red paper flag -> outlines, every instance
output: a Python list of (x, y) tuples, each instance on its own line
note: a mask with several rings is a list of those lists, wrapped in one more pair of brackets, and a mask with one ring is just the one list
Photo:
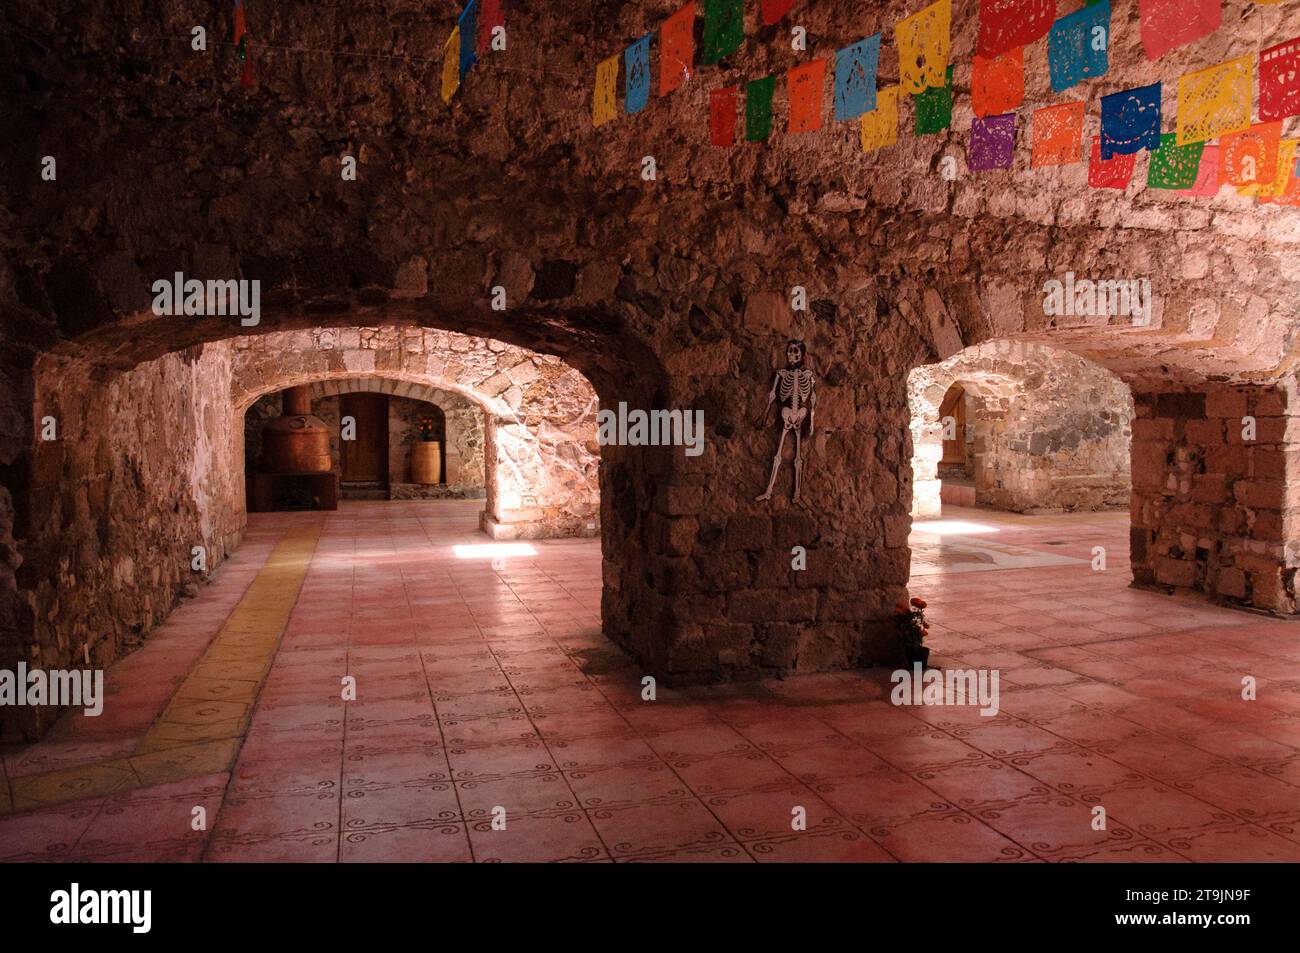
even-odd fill
[(492, 38), (492, 32), (496, 27), (505, 25), (502, 0), (480, 0), (478, 19), (479, 23), (479, 31), (477, 53), (481, 57), (488, 51)]
[(244, 88), (251, 88), (254, 84), (252, 69), (252, 45), (251, 34), (247, 29), (242, 0), (235, 0), (234, 25), (234, 42), (238, 49), (239, 58), (243, 64), (239, 84)]
[(972, 82), (972, 96), (974, 112), (979, 117), (1004, 114), (1020, 106), (1024, 98), (1024, 76), (1023, 47), (1018, 47), (998, 57), (988, 58), (976, 54), (973, 59)]
[(787, 74), (789, 107), (788, 129), (790, 133), (814, 131), (822, 126), (822, 97), (826, 60), (819, 59), (789, 70)]
[(667, 95), (683, 84), (691, 74), (694, 56), (694, 24), (696, 12), (694, 0), (692, 0), (664, 21), (661, 28), (659, 61), (660, 69), (659, 96)]
[(1240, 187), (1272, 182), (1275, 178), (1282, 123), (1254, 124), (1250, 129), (1220, 137), (1219, 164), (1219, 182)]
[(1269, 122), (1300, 114), (1300, 37), (1262, 51), (1260, 55), (1259, 70), (1259, 114), (1261, 122)]
[(1094, 188), (1106, 188), (1125, 189), (1132, 177), (1135, 167), (1136, 153), (1125, 155), (1116, 153), (1108, 160), (1102, 160), (1100, 153), (1100, 136), (1094, 136), (1092, 140), (1091, 154), (1088, 172), (1088, 185)]
[(987, 58), (998, 56), (1016, 47), (1022, 47), (1046, 35), (1051, 27), (1056, 15), (1055, 0), (980, 0), (978, 53)]
[(773, 25), (785, 16), (794, 6), (795, 0), (761, 0), (761, 15), (763, 25)]
[(1154, 60), (1174, 48), (1194, 41), (1218, 29), (1221, 24), (1223, 0), (1139, 0), (1141, 37), (1146, 56)]
[(737, 87), (727, 87), (710, 91), (710, 129), (712, 144), (719, 146), (732, 146), (735, 142), (735, 132), (737, 117)]

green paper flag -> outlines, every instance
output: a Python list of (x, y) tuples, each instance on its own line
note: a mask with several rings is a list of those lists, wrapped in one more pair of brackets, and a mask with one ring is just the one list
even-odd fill
[(776, 80), (775, 75), (750, 82), (746, 85), (745, 105), (745, 139), (752, 142), (767, 140), (772, 128), (772, 103)]
[(744, 0), (704, 0), (705, 20), (703, 39), (702, 59), (705, 64), (715, 64), (739, 48), (744, 38)]
[(1159, 189), (1190, 189), (1196, 182), (1205, 141), (1176, 146), (1177, 133), (1163, 133), (1160, 148), (1150, 153), (1147, 177), (1147, 187)]
[(931, 87), (913, 96), (915, 112), (915, 135), (934, 134), (947, 128), (951, 125), (953, 100), (952, 94), (953, 68), (950, 64), (947, 69), (944, 87)]

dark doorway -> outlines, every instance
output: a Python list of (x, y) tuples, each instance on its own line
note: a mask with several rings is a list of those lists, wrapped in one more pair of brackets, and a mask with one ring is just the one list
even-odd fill
[(355, 419), (355, 439), (341, 441), (340, 465), (342, 483), (387, 484), (389, 471), (389, 439), (388, 396), (383, 394), (351, 393), (341, 395), (340, 413), (343, 418), (351, 417)]

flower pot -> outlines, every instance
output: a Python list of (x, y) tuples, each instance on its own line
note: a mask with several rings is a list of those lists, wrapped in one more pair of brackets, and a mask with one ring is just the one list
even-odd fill
[(410, 476), (413, 483), (426, 485), (437, 484), (441, 482), (441, 460), (440, 455), (441, 445), (440, 441), (417, 441), (411, 445), (410, 460)]
[(923, 668), (928, 665), (928, 661), (930, 650), (927, 646), (907, 647), (906, 653), (909, 666), (919, 662)]

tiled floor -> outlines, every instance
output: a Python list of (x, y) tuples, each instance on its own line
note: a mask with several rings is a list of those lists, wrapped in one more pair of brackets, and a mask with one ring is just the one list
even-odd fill
[[(642, 673), (599, 635), (599, 545), (594, 541), (535, 542), (536, 555), (494, 560), (475, 531), (476, 503), (346, 504), (337, 514), (254, 515), (246, 543), (201, 594), (107, 676), (111, 695), (101, 718), (67, 718), (39, 744), (5, 751), (0, 786), (0, 860), (412, 860), (971, 861), (1300, 860), (1300, 626), (1128, 588), (1126, 515), (1031, 517), (949, 508), (940, 522), (917, 527), (914, 591), (930, 600), (932, 664), (1000, 671), (1001, 711), (993, 718), (966, 707), (894, 707), (887, 672), (843, 673), (640, 696)], [(1258, 681), (1257, 701), (1240, 697), (1246, 674)], [(356, 701), (344, 701), (344, 675), (356, 678)], [(1106, 548), (1106, 571), (1091, 568), (1097, 545)], [(278, 651), (266, 635), (281, 625), (288, 619)], [(1106, 809), (1106, 830), (1094, 830), (1095, 806)], [(791, 828), (799, 807), (807, 830)]]

